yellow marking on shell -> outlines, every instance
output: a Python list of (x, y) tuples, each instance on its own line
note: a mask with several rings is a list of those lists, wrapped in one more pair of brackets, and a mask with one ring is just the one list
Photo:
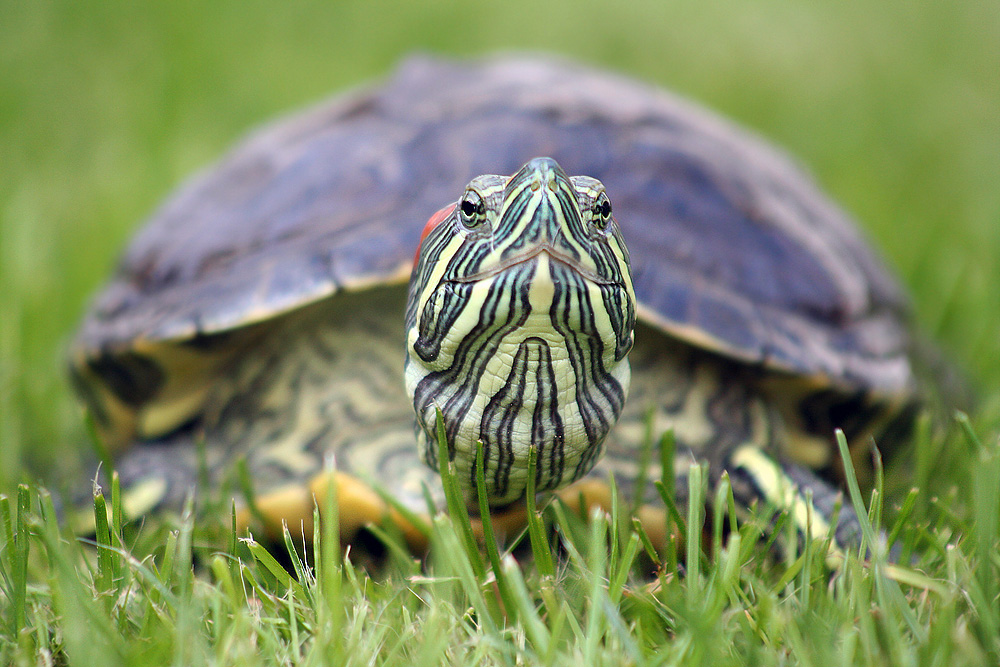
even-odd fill
[[(415, 553), (424, 553), (429, 546), (424, 534), (387, 503), (370, 485), (352, 475), (340, 472), (327, 472), (317, 476), (307, 485), (290, 485), (272, 491), (257, 498), (255, 503), (266, 532), (271, 538), (280, 539), (284, 524), (296, 535), (309, 539), (314, 534), (313, 513), (315, 506), (321, 508), (331, 483), (335, 485), (341, 537), (349, 542), (361, 529), (389, 521), (400, 530), (409, 548)], [(613, 506), (610, 486), (606, 482), (592, 478), (585, 478), (559, 491), (556, 495), (572, 510), (589, 512), (597, 508), (610, 513)], [(491, 512), (490, 519), (497, 537), (512, 536), (523, 530), (527, 523), (527, 512), (524, 502), (518, 502), (503, 510)], [(665, 548), (668, 539), (665, 509), (657, 506), (641, 506), (636, 514), (656, 549)], [(252, 525), (254, 519), (248, 507), (237, 511), (237, 530), (242, 532)], [(481, 543), (484, 538), (482, 519), (470, 517), (473, 533)], [(425, 513), (417, 513), (422, 520), (430, 522)]]
[[(776, 507), (789, 512), (796, 526), (810, 539), (822, 539), (831, 534), (831, 526), (821, 513), (800, 493), (797, 485), (784, 473), (779, 464), (769, 457), (758, 447), (751, 445), (746, 445), (736, 449), (732, 456), (732, 462), (752, 475), (756, 484), (762, 491), (766, 500)], [(831, 542), (830, 550), (832, 554), (840, 553)]]
[[(74, 355), (74, 362), (81, 381), (90, 387), (88, 394), (95, 404), (94, 409), (105, 416), (105, 422), (99, 424), (99, 434), (112, 451), (118, 451), (138, 439), (154, 439), (164, 435), (197, 416), (221, 370), (243, 347), (236, 341), (224, 351), (205, 352), (173, 343), (153, 341), (138, 338), (125, 351), (143, 358), (162, 371), (163, 384), (148, 400), (138, 405), (132, 405), (122, 400), (90, 366), (91, 360), (99, 356), (101, 352), (81, 350)], [(255, 339), (252, 335), (246, 335), (242, 342), (247, 343)]]
[(396, 284), (404, 284), (408, 282), (412, 273), (413, 263), (408, 259), (383, 273), (368, 273), (347, 277), (340, 286), (343, 291), (354, 292), (367, 290), (372, 288)]
[(225, 367), (248, 346), (259, 340), (259, 331), (245, 328), (224, 350), (203, 351), (176, 344), (139, 339), (133, 342), (133, 351), (152, 360), (164, 370), (166, 383), (156, 395), (136, 411), (136, 437), (142, 439), (154, 439), (162, 436), (190, 421), (201, 411)]
[(418, 550), (426, 548), (426, 541), (422, 533), (405, 519), (398, 511), (391, 507), (368, 485), (354, 476), (338, 472), (321, 474), (309, 484), (311, 494), (320, 503), (320, 507), (330, 491), (329, 487), (332, 481), (335, 490), (342, 534), (352, 535), (365, 526), (380, 523), (386, 520), (390, 521), (399, 528), (411, 549)]
[[(296, 484), (290, 484), (257, 497), (254, 502), (260, 517), (264, 522), (264, 529), (267, 535), (273, 539), (281, 539), (283, 526), (287, 524), (294, 535), (300, 531), (302, 536), (312, 535), (313, 529), (312, 515), (314, 503), (308, 487)], [(243, 507), (236, 512), (236, 527), (238, 532), (242, 533), (252, 526), (254, 517), (249, 508)]]
[[(584, 512), (589, 513), (595, 509), (611, 512), (613, 508), (613, 498), (609, 484), (600, 479), (588, 476), (555, 493), (559, 499), (575, 512)], [(641, 505), (635, 514), (654, 547), (659, 550), (666, 547), (670, 536), (667, 531), (666, 510), (663, 506)]]
[(668, 540), (676, 535), (667, 532), (667, 513), (665, 508), (661, 506), (647, 505), (642, 505), (636, 511), (636, 515), (655, 549), (659, 551), (665, 550), (668, 544)]
[(136, 424), (137, 431), (139, 438), (155, 438), (168, 433), (189, 420), (200, 411), (211, 389), (209, 385), (192, 387), (190, 391), (174, 395), (166, 394), (160, 399), (150, 403), (146, 408), (138, 412)]
[[(296, 535), (310, 540), (314, 532), (313, 515), (314, 507), (322, 508), (332, 482), (336, 493), (336, 500), (340, 523), (339, 530), (342, 540), (351, 541), (361, 529), (371, 525), (381, 525), (388, 521), (400, 530), (410, 550), (416, 553), (423, 553), (430, 547), (425, 535), (393, 508), (368, 484), (354, 476), (340, 472), (327, 472), (317, 476), (307, 485), (288, 485), (256, 498), (255, 503), (259, 516), (264, 522), (263, 528), (271, 539), (280, 539), (285, 525)], [(527, 525), (526, 507), (523, 502), (490, 514), (490, 520), (498, 537), (514, 536)], [(241, 532), (253, 525), (254, 517), (249, 508), (241, 508), (236, 515), (237, 530)], [(473, 533), (481, 543), (485, 537), (480, 518), (470, 517)], [(571, 507), (578, 495), (570, 491), (576, 487), (572, 485), (564, 491)], [(421, 520), (431, 523), (426, 513), (416, 513)], [(610, 501), (601, 506), (610, 508)]]
[(112, 453), (117, 453), (129, 445), (135, 437), (137, 429), (137, 411), (123, 402), (111, 391), (92, 373), (86, 371), (86, 380), (92, 387), (91, 395), (98, 406), (91, 406), (92, 410), (96, 409), (101, 411), (105, 417), (106, 421), (95, 420), (98, 434)]
[[(322, 508), (331, 484), (334, 484), (342, 538), (349, 541), (355, 537), (358, 531), (370, 525), (378, 525), (388, 520), (400, 529), (409, 547), (415, 552), (424, 551), (427, 545), (423, 534), (386, 503), (371, 487), (352, 475), (340, 472), (325, 472), (313, 478), (308, 486), (293, 484), (273, 490), (255, 499), (255, 505), (260, 516), (264, 521), (264, 529), (271, 538), (281, 538), (284, 523), (294, 532), (310, 539), (314, 531), (313, 512), (316, 507)], [(253, 523), (253, 516), (248, 507), (237, 511), (237, 531), (243, 531)]]
[(132, 341), (127, 349), (155, 361), (165, 372), (166, 385), (149, 401), (137, 408), (122, 402), (89, 367), (88, 361), (102, 353), (98, 348), (78, 348), (73, 355), (73, 364), (90, 390), (98, 409), (106, 415), (106, 423), (97, 423), (99, 435), (114, 453), (140, 439), (154, 439), (165, 435), (198, 415), (227, 364), (258, 339), (257, 333), (267, 327), (253, 327), (260, 322), (268, 322), (287, 312), (319, 301), (337, 292), (357, 292), (380, 286), (407, 283), (412, 269), (412, 262), (406, 260), (384, 272), (348, 277), (342, 285), (331, 284), (330, 288), (288, 304), (283, 309), (265, 308), (241, 314), (231, 322), (212, 322), (204, 325), (200, 333), (206, 335), (224, 332), (235, 335), (235, 339), (223, 348), (207, 352), (183, 346), (197, 332), (194, 325), (169, 340), (155, 340), (139, 337)]

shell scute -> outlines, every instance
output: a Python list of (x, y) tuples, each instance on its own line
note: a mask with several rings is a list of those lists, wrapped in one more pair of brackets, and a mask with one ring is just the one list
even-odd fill
[(785, 155), (709, 112), (660, 90), (617, 76), (551, 59), (506, 57), (465, 64), (414, 57), (383, 84), (344, 95), (260, 130), (167, 201), (132, 242), (113, 281), (97, 299), (76, 340), (77, 360), (132, 348), (137, 340), (173, 346), (198, 336), (206, 338), (265, 321), (343, 291), (405, 279), (425, 221), (477, 174), (512, 172), (532, 156), (551, 155), (571, 174), (585, 174), (604, 181), (631, 252), (637, 300), (644, 320), (681, 340), (763, 368), (817, 378), (840, 387), (905, 392), (914, 384), (908, 360), (907, 303), (899, 286), (848, 218)]

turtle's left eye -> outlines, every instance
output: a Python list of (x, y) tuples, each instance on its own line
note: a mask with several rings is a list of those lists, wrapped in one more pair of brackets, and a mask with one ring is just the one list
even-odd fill
[(612, 212), (612, 206), (610, 200), (606, 194), (602, 192), (596, 200), (591, 210), (592, 214), (592, 222), (599, 230), (604, 230), (610, 221)]
[(486, 209), (485, 204), (481, 196), (475, 190), (467, 190), (459, 205), (460, 215), (460, 220), (465, 227), (471, 229), (476, 228), (486, 220)]

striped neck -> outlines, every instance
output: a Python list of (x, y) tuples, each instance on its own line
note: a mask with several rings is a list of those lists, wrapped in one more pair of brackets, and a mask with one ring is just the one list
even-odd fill
[(477, 441), (483, 441), (488, 499), (496, 507), (523, 497), (527, 482), (528, 455), (532, 446), (537, 452), (537, 489), (558, 489), (587, 473), (599, 459), (604, 439), (620, 415), (627, 394), (630, 372), (626, 356), (632, 344), (635, 307), (626, 249), (601, 182), (585, 177), (569, 178), (554, 160), (538, 157), (511, 177), (481, 176), (470, 183), (462, 199), (428, 231), (419, 251), (411, 282), (406, 320), (407, 336), (406, 384), (415, 406), (418, 439), (425, 461), (436, 466), (436, 409), (443, 413), (450, 453), (470, 494), (475, 487), (474, 468)]

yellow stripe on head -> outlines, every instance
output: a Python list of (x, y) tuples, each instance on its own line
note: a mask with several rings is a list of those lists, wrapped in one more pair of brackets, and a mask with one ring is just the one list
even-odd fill
[(482, 176), (472, 181), (450, 217), (430, 231), (422, 244), (413, 273), (406, 318), (407, 336), (406, 385), (414, 402), (420, 445), (426, 460), (433, 465), (436, 455), (436, 413), (440, 409), (460, 479), (471, 494), (476, 443), (484, 444), (487, 487), (492, 505), (506, 505), (522, 496), (526, 486), (528, 450), (538, 450), (538, 490), (561, 488), (590, 471), (602, 451), (604, 439), (620, 415), (629, 386), (630, 371), (626, 356), (632, 344), (635, 310), (628, 255), (602, 184), (589, 177), (569, 178), (554, 160), (537, 157), (511, 177)]

